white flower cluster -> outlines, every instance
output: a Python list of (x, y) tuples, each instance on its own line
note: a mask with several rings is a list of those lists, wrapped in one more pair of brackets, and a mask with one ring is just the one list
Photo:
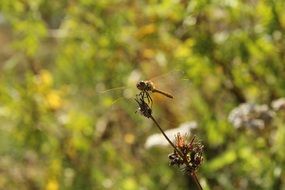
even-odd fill
[(233, 109), (230, 113), (228, 119), (233, 125), (236, 128), (246, 127), (256, 129), (262, 129), (271, 122), (275, 114), (275, 112), (271, 110), (270, 109), (267, 105), (259, 105), (251, 103), (244, 103)]
[(276, 100), (274, 100), (271, 104), (272, 108), (276, 111), (278, 111), (285, 110), (285, 98), (280, 98)]
[[(177, 133), (186, 134), (184, 133), (191, 134), (192, 136), (192, 131), (196, 129), (198, 125), (195, 121), (188, 121), (190, 122), (186, 122), (179, 125), (179, 127), (172, 129), (166, 130), (165, 133), (170, 139), (173, 143), (175, 140), (175, 136)], [(165, 146), (169, 145), (169, 144), (165, 138), (161, 133), (155, 133), (157, 134), (153, 134), (148, 137), (145, 144), (145, 148), (149, 149), (150, 148), (157, 146)]]

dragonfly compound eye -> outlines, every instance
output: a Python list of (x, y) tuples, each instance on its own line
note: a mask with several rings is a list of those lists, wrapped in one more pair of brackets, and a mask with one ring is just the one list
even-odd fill
[(146, 85), (144, 81), (141, 81), (136, 84), (138, 85), (136, 85), (139, 90), (143, 90), (144, 89)]

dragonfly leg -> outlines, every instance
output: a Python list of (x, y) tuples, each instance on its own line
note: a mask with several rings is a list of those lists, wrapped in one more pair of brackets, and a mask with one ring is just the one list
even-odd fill
[(140, 98), (144, 100), (145, 98), (145, 92), (143, 91), (142, 90), (139, 94), (139, 96), (142, 97)]
[(136, 110), (136, 114), (138, 112), (145, 117), (149, 118), (153, 116), (150, 115), (152, 114), (152, 110), (146, 102), (145, 103), (144, 97), (144, 93), (139, 93), (138, 95), (137, 93), (135, 100), (138, 104), (139, 108)]
[(145, 92), (147, 100), (148, 100), (148, 104), (149, 102), (151, 106), (149, 107), (152, 107), (153, 101), (149, 93), (147, 92)]
[(152, 107), (153, 101), (149, 93), (150, 92), (143, 90), (145, 91), (142, 91), (137, 95), (141, 97), (140, 98), (144, 100), (145, 98), (147, 101), (149, 105), (150, 103), (150, 107)]

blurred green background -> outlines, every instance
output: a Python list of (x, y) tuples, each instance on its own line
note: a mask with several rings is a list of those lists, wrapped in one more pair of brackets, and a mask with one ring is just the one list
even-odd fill
[(195, 133), (205, 146), (204, 162), (197, 174), (204, 189), (285, 189), (285, 145), (284, 112), (276, 112), (271, 122), (261, 129), (236, 128), (228, 120), (229, 112), (242, 103), (251, 102), (260, 105), (266, 104), (270, 107), (271, 101), (285, 96), (285, 11), (285, 2), (281, 0), (257, 0), (245, 1), (223, 0), (150, 0), (146, 1), (130, 0), (0, 0), (0, 156), (0, 189), (10, 190), (15, 189), (27, 190), (40, 189), (52, 190), (65, 189), (119, 189), (126, 190), (141, 189), (196, 189), (195, 184), (177, 169), (169, 166), (167, 155), (173, 150), (169, 147), (157, 147), (146, 149), (144, 144), (148, 136), (158, 131), (151, 122), (135, 113), (135, 102), (131, 98), (135, 91), (106, 90), (122, 86), (133, 86), (138, 78), (149, 78), (170, 72), (173, 78), (172, 71), (184, 71), (181, 78), (161, 80), (170, 83), (164, 86), (176, 97), (173, 101), (158, 96), (154, 102), (154, 114), (164, 129), (174, 128), (187, 121), (196, 121), (199, 125)]

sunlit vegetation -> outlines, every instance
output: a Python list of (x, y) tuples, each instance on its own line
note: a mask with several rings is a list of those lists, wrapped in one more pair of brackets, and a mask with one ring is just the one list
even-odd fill
[[(181, 123), (195, 121), (199, 125), (192, 131), (204, 145), (204, 161), (197, 173), (203, 189), (285, 189), (285, 155), (284, 100), (275, 101), (285, 96), (285, 0), (252, 0), (248, 1), (220, 0), (149, 0), (145, 1), (133, 0), (0, 0), (0, 173), (0, 189), (10, 190), (15, 189), (27, 190), (40, 189), (52, 190), (67, 189), (110, 189), (114, 190), (155, 189), (196, 189), (195, 182), (175, 168), (169, 166), (168, 154), (173, 150), (170, 146), (146, 148), (144, 144), (150, 135), (159, 132), (152, 122), (135, 113), (137, 106), (132, 97), (137, 91), (135, 84), (140, 79), (148, 79), (156, 76), (156, 85), (174, 94), (173, 100), (157, 95), (153, 96), (153, 114), (164, 130), (179, 127)], [(107, 90), (123, 86), (131, 87), (112, 90)]]

